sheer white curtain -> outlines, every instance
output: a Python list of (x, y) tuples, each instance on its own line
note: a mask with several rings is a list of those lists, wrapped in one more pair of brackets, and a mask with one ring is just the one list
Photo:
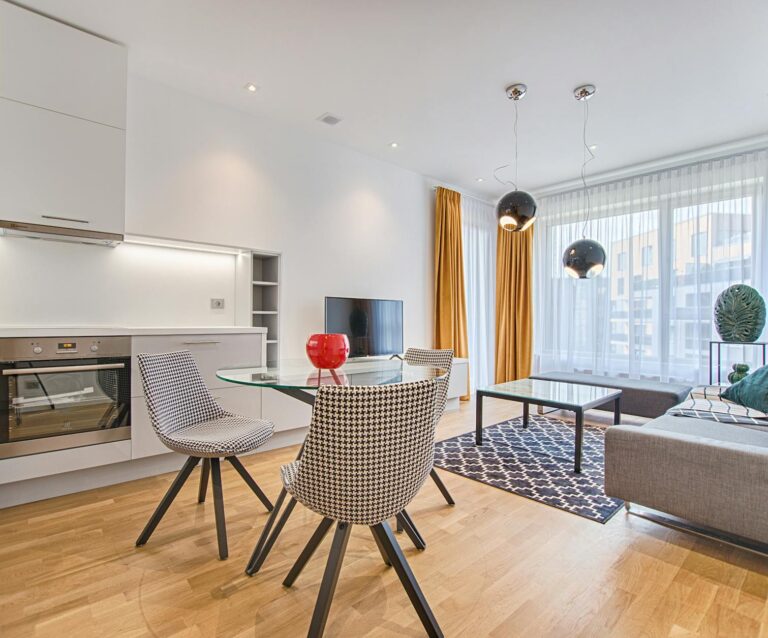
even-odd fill
[[(586, 225), (586, 236), (601, 242), (609, 259), (603, 274), (592, 280), (575, 280), (564, 274), (560, 258), (567, 244), (581, 237), (587, 201), (580, 190), (540, 198), (534, 250), (534, 293), (535, 297), (534, 362), (535, 370), (579, 370), (602, 374), (708, 383), (709, 339), (718, 339), (713, 320), (713, 304), (718, 294), (734, 282), (753, 285), (765, 296), (768, 283), (768, 230), (766, 190), (768, 175), (768, 151), (760, 150), (693, 164), (590, 187), (591, 219)], [(757, 364), (756, 349), (738, 346), (730, 349), (726, 361)]]
[(464, 261), (465, 292), (466, 296), (470, 381), (470, 391), (493, 383), (494, 373), (495, 338), (495, 292), (496, 270), (496, 221), (495, 208), (491, 204), (462, 194), (461, 202), (462, 212), (462, 234)]

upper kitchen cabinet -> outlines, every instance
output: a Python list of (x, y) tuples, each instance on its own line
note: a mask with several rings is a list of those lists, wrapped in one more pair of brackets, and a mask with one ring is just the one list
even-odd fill
[(125, 130), (127, 59), (124, 47), (0, 0), (0, 97)]
[(62, 238), (89, 239), (111, 245), (123, 235), (125, 222), (125, 135), (127, 79), (124, 47), (0, 0), (0, 164), (0, 219), (5, 233), (36, 235), (41, 233)]
[(0, 216), (0, 220), (122, 235), (124, 231), (125, 134), (122, 130), (7, 100), (0, 99)]

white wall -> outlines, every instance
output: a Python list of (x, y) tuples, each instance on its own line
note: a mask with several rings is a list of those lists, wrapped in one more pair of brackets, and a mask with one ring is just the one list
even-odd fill
[[(235, 256), (128, 244), (123, 244), (113, 249), (97, 246), (20, 238), (2, 237), (0, 241), (0, 294), (0, 323), (7, 325), (120, 325), (124, 326), (207, 325), (232, 325), (234, 320)], [(211, 297), (225, 297), (225, 310), (210, 310)]]
[[(431, 345), (432, 243), (432, 194), (426, 180), (421, 176), (348, 149), (312, 139), (240, 111), (215, 104), (141, 78), (129, 78), (127, 142), (127, 233), (158, 236), (276, 251), (283, 253), (281, 339), (283, 357), (301, 356), (307, 335), (323, 328), (322, 304), (324, 295), (400, 298), (405, 302), (405, 344)], [(234, 302), (218, 313), (208, 308), (210, 296), (230, 298), (234, 293), (234, 256), (122, 245), (114, 249), (0, 237), (0, 324), (113, 323), (135, 325), (226, 325), (234, 322)]]

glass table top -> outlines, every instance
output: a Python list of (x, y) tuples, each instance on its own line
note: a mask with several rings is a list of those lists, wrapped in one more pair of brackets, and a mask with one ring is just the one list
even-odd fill
[(607, 401), (621, 394), (621, 391), (617, 389), (535, 379), (521, 379), (490, 386), (479, 388), (480, 391), (502, 395), (523, 400), (527, 399), (554, 402), (576, 406), (585, 406), (602, 400)]
[(445, 370), (423, 366), (412, 366), (401, 360), (373, 359), (357, 360), (353, 359), (337, 370), (318, 370), (307, 360), (295, 360), (281, 361), (277, 367), (240, 366), (217, 370), (217, 378), (238, 384), (279, 389), (290, 389), (309, 390), (316, 389), (321, 385), (382, 385), (402, 383), (438, 378), (446, 374)]

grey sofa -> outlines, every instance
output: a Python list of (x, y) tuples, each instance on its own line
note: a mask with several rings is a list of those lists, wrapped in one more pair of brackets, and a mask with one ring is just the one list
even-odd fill
[(768, 545), (768, 427), (739, 425), (683, 416), (664, 415), (641, 426), (620, 425), (608, 428), (605, 440), (605, 491), (607, 495), (673, 515), (694, 523)]
[[(657, 381), (610, 377), (583, 373), (557, 371), (534, 374), (529, 378), (619, 389), (622, 389), (621, 407), (622, 413), (652, 418), (665, 414), (670, 409), (682, 402), (693, 389), (690, 385), (667, 383)], [(597, 408), (613, 411), (613, 400)]]

